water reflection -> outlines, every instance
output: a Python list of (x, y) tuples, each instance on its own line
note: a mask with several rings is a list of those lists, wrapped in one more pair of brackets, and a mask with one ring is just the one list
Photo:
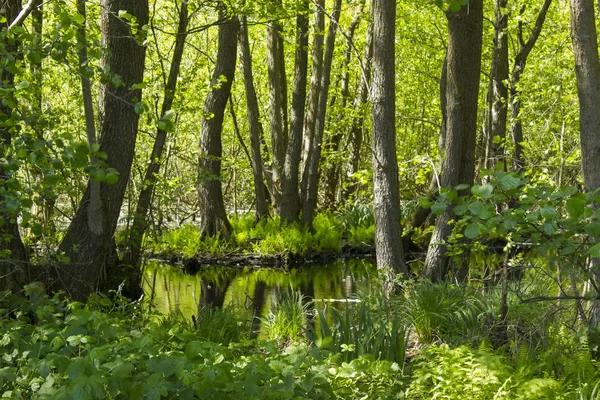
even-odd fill
[(219, 307), (230, 305), (245, 313), (251, 322), (252, 332), (258, 332), (265, 316), (279, 304), (283, 297), (292, 292), (301, 294), (305, 305), (310, 309), (315, 305), (320, 308), (329, 307), (349, 299), (353, 300), (359, 295), (378, 289), (376, 268), (372, 260), (342, 260), (327, 265), (306, 267), (289, 271), (278, 269), (234, 269), (217, 266), (208, 268), (195, 275), (187, 275), (181, 269), (153, 262), (146, 264), (143, 283), (146, 296), (162, 314), (177, 313), (190, 320), (204, 307)]

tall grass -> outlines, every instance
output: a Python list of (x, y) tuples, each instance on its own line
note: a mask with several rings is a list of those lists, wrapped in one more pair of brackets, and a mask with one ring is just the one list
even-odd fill
[(397, 362), (402, 368), (406, 356), (407, 332), (406, 325), (400, 320), (398, 315), (390, 310), (386, 303), (379, 303), (375, 311), (371, 311), (364, 301), (356, 305), (347, 302), (343, 311), (332, 308), (326, 311), (318, 310), (318, 325), (317, 345), (321, 348), (344, 354), (346, 362), (361, 356), (370, 355), (377, 359)]

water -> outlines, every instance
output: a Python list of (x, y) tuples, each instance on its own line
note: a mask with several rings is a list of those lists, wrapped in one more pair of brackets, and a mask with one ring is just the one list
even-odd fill
[(376, 268), (372, 260), (342, 260), (327, 265), (306, 267), (288, 271), (280, 269), (254, 268), (234, 269), (220, 266), (207, 268), (195, 275), (187, 275), (179, 268), (152, 262), (145, 265), (143, 286), (147, 297), (162, 314), (177, 313), (191, 321), (192, 317), (198, 314), (198, 310), (204, 307), (219, 307), (230, 305), (247, 314), (249, 319), (261, 319), (274, 309), (283, 297), (292, 293), (302, 294), (305, 303), (313, 300), (313, 305), (320, 308), (342, 304), (348, 301), (357, 301), (359, 295), (381, 290), (377, 281)]

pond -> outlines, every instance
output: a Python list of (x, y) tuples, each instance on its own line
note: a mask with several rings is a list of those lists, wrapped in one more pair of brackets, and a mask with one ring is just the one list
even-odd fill
[(328, 307), (339, 308), (347, 302), (356, 302), (359, 296), (379, 290), (380, 286), (377, 282), (377, 271), (373, 260), (340, 260), (329, 264), (318, 266), (310, 266), (288, 270), (268, 268), (228, 268), (221, 266), (205, 268), (195, 275), (186, 274), (180, 268), (153, 262), (145, 264), (143, 285), (145, 294), (159, 312), (165, 314), (176, 313), (190, 321), (205, 307), (232, 306), (245, 315), (252, 324), (252, 332), (257, 333), (260, 329), (260, 323), (285, 299), (295, 295), (305, 304), (322, 309)]

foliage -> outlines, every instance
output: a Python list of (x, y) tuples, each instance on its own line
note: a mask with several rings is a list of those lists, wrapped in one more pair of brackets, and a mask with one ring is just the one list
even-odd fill
[(221, 307), (204, 307), (199, 310), (198, 315), (195, 319), (194, 328), (200, 338), (207, 341), (227, 345), (236, 342), (242, 342), (247, 338), (249, 330), (248, 324), (238, 310), (229, 305)]
[(401, 371), (404, 365), (407, 347), (408, 331), (395, 312), (384, 302), (378, 303), (376, 310), (373, 314), (364, 301), (354, 308), (352, 303), (346, 302), (343, 313), (332, 307), (325, 311), (318, 310), (318, 327), (317, 344), (320, 348), (339, 353), (348, 361), (367, 355), (374, 357), (375, 359), (392, 361), (398, 364)]
[(0, 361), (0, 382), (6, 398), (63, 399), (145, 398), (156, 399), (164, 397), (189, 398), (270, 398), (275, 399), (300, 398), (361, 398), (378, 395), (388, 398), (390, 393), (398, 394), (403, 386), (396, 364), (364, 357), (345, 363), (305, 344), (292, 344), (281, 351), (278, 346), (268, 342), (232, 343), (227, 347), (200, 339), (198, 330), (191, 328), (189, 323), (146, 314), (119, 297), (113, 301), (103, 298), (87, 305), (67, 301), (60, 296), (48, 298), (41, 293), (32, 291), (29, 300), (4, 292), (0, 298), (0, 333), (4, 355)]
[(296, 291), (291, 290), (291, 289), (284, 291), (281, 300), (278, 300), (276, 304), (273, 304), (271, 310), (263, 321), (261, 331), (266, 337), (286, 342), (297, 340), (303, 337), (307, 319), (307, 302), (303, 295)]
[(410, 323), (420, 343), (430, 343), (440, 340), (463, 340), (468, 337), (475, 338), (479, 335), (484, 337), (484, 312), (487, 311), (484, 303), (470, 293), (468, 288), (447, 283), (439, 284), (433, 284), (427, 281), (418, 281), (413, 283), (407, 282), (405, 286), (404, 297), (400, 302), (400, 307)]

